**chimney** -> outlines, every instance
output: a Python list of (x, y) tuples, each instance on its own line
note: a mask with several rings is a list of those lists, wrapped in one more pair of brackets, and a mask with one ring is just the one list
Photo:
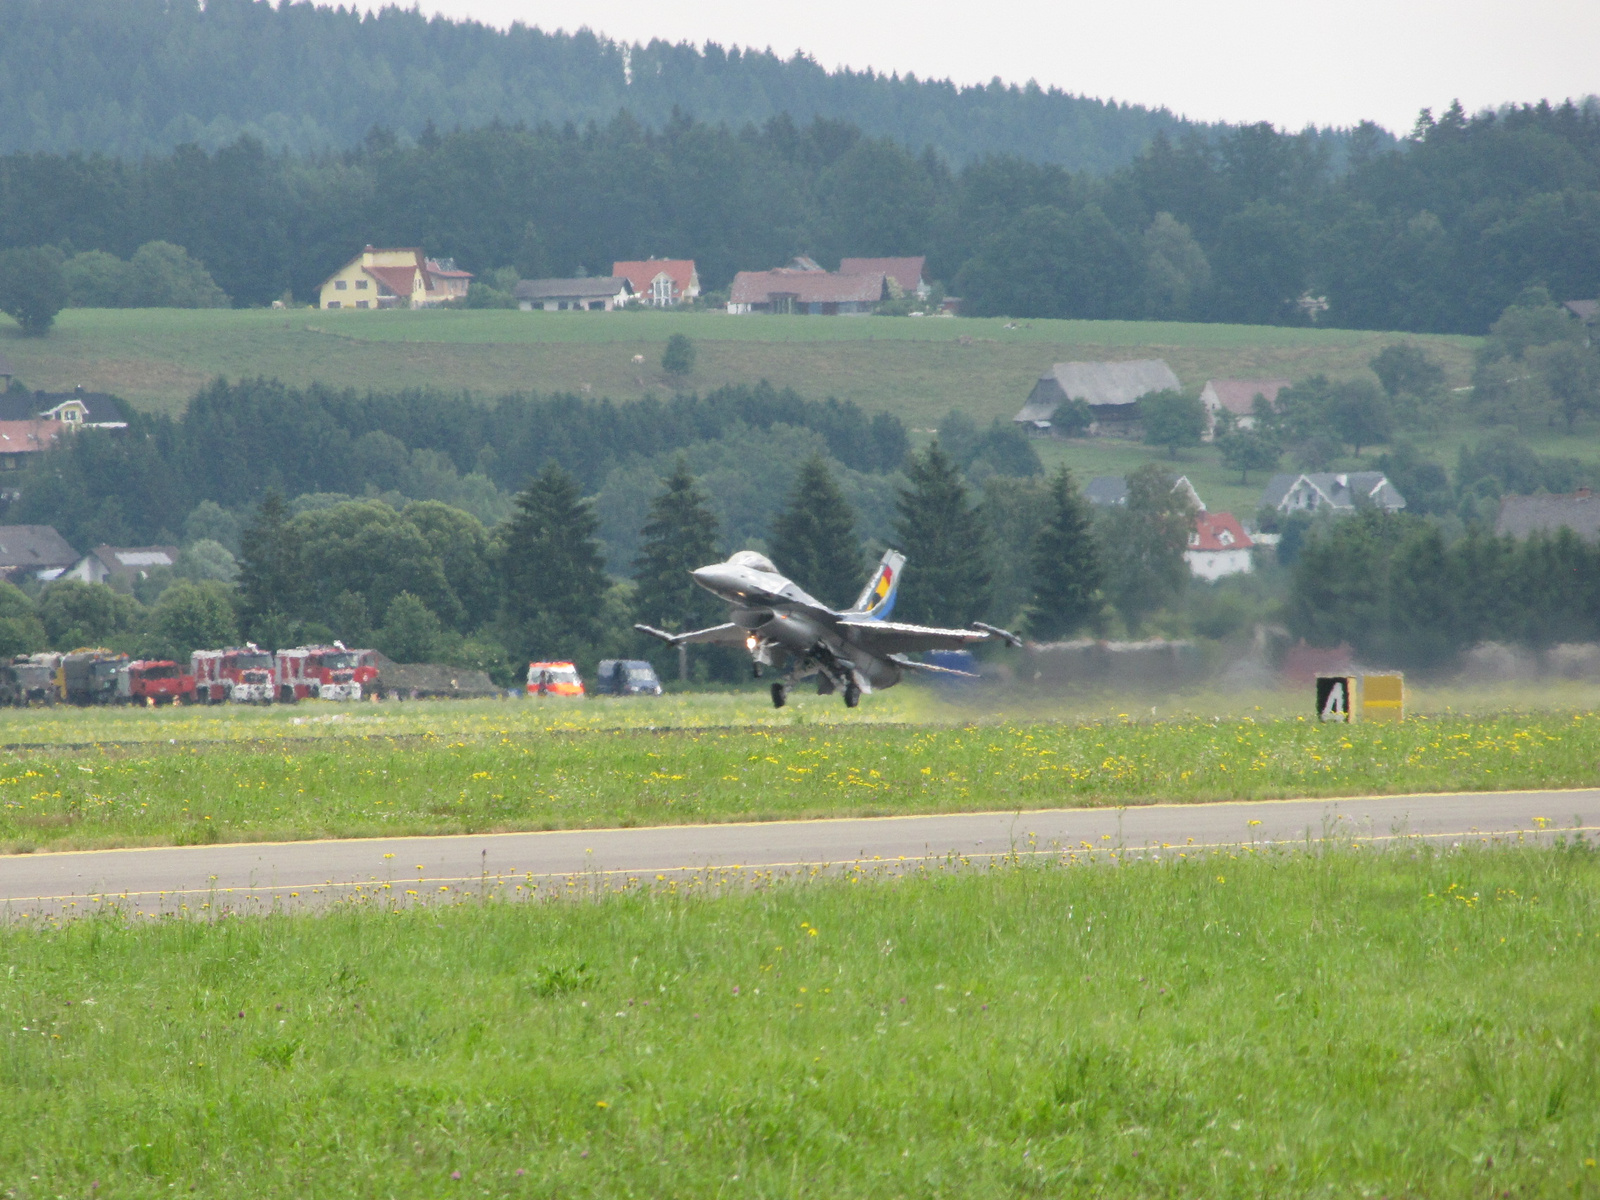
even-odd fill
[(376, 249), (370, 244), (367, 244), (364, 248), (362, 256), (362, 263), (363, 267), (371, 267), (373, 264), (373, 257)]

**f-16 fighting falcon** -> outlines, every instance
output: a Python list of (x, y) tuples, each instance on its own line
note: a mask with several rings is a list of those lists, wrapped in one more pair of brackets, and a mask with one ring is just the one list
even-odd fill
[(765, 667), (779, 668), (782, 678), (770, 686), (773, 706), (783, 708), (790, 688), (815, 675), (819, 694), (842, 692), (846, 706), (856, 708), (862, 694), (895, 685), (907, 670), (971, 677), (969, 673), (906, 659), (906, 652), (960, 648), (998, 638), (1016, 647), (1022, 643), (1014, 633), (975, 621), (968, 629), (945, 629), (890, 622), (905, 556), (893, 550), (887, 551), (853, 607), (840, 611), (829, 608), (780, 573), (765, 555), (747, 550), (734, 553), (727, 561), (691, 571), (694, 581), (731, 605), (728, 623), (676, 635), (641, 624), (634, 628), (675, 646), (694, 643), (744, 644), (751, 656), (754, 676), (760, 677)]

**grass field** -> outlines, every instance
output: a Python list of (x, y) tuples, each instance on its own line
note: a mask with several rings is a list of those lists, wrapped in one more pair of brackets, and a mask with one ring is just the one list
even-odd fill
[[(1015, 415), (1038, 377), (1056, 360), (1164, 357), (1187, 386), (1197, 389), (1211, 376), (1357, 374), (1394, 335), (1354, 331), (1193, 324), (1032, 320), (1008, 330), (1002, 320), (879, 318), (730, 317), (720, 313), (534, 314), (500, 310), (347, 312), (308, 310), (66, 310), (46, 339), (26, 339), (0, 328), (0, 346), (29, 387), (57, 389), (78, 385), (115, 393), (148, 410), (180, 411), (197, 388), (214, 377), (276, 377), (290, 383), (389, 389), (425, 386), (491, 395), (520, 390), (581, 392), (623, 400), (671, 391), (658, 366), (666, 338), (686, 332), (698, 346), (697, 368), (684, 386), (698, 391), (767, 379), (813, 398), (836, 397), (900, 415), (915, 427), (928, 428), (953, 407), (983, 420)], [(1447, 364), (1454, 382), (1465, 382), (1475, 338), (1411, 335)]]
[(635, 894), (577, 903), (468, 902), (457, 907), (128, 924), (111, 912), (60, 927), (0, 928), (1, 1189), (8, 1197), (411, 1197), (1594, 1196), (1600, 1193), (1600, 1016), (1592, 985), (1600, 966), (1600, 860), (1583, 848), (1229, 855), (1112, 867), (1043, 866), (780, 885), (719, 895)]
[(0, 850), (12, 852), (114, 846), (568, 828), (1409, 792), (1594, 786), (1600, 779), (1600, 717), (1591, 709), (1418, 716), (1400, 727), (1323, 725), (1272, 713), (1221, 718), (1178, 713), (1162, 720), (1127, 712), (1064, 721), (1034, 705), (974, 721), (914, 692), (904, 692), (863, 723), (821, 697), (776, 714), (753, 697), (693, 697), (666, 704), (592, 702), (557, 708), (522, 702), (301, 707), (258, 715), (216, 710), (8, 714), (0, 730), (9, 743), (32, 743), (0, 754)]

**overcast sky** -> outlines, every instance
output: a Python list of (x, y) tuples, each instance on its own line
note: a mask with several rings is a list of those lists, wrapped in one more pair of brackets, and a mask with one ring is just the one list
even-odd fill
[(1076, 93), (1163, 107), (1200, 120), (1270, 121), (1279, 126), (1346, 125), (1370, 118), (1398, 132), (1409, 129), (1420, 107), (1440, 110), (1458, 96), (1470, 111), (1504, 102), (1600, 94), (1600, 0), (1043, 0), (917, 0), (513, 0), (419, 0), (423, 11), (471, 17), (502, 27), (517, 20), (549, 30), (587, 27), (622, 41), (648, 41), (651, 37), (806, 52), (828, 68), (847, 65), (973, 82), (1035, 80)]

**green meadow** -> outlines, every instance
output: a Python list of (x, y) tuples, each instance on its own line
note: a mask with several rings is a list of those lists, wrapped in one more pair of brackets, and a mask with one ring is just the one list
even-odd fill
[(573, 902), (474, 901), (399, 911), (366, 904), (321, 915), (126, 922), (113, 911), (64, 924), (0, 928), (0, 1188), (8, 1197), (790, 1197), (1189, 1196), (1592, 1197), (1600, 1193), (1600, 860), (1582, 844), (1547, 849), (1223, 854), (1159, 863), (1015, 866), (745, 886), (714, 892), (638, 892)]
[(115, 393), (150, 411), (180, 412), (198, 387), (216, 376), (277, 378), (291, 384), (385, 390), (426, 387), (490, 396), (512, 391), (565, 391), (626, 400), (673, 390), (659, 366), (666, 339), (684, 332), (697, 344), (696, 370), (681, 386), (699, 391), (766, 379), (812, 398), (854, 399), (870, 411), (893, 411), (916, 428), (930, 428), (953, 407), (982, 420), (1015, 415), (1036, 380), (1054, 361), (1162, 356), (1195, 391), (1211, 376), (1360, 374), (1375, 352), (1398, 337), (1423, 344), (1448, 367), (1453, 384), (1465, 383), (1476, 338), (1360, 331), (1148, 322), (910, 318), (731, 317), (719, 312), (526, 313), (502, 310), (355, 311), (289, 310), (68, 310), (46, 338), (29, 339), (0, 328), (0, 346), (29, 387), (58, 389), (79, 385)]
[(213, 709), (49, 713), (8, 715), (0, 727), (11, 748), (0, 752), (0, 850), (16, 852), (121, 846), (526, 830), (1394, 793), (1594, 786), (1600, 777), (1600, 716), (1591, 708), (1419, 712), (1402, 725), (1322, 725), (1280, 709), (1207, 716), (1203, 698), (1163, 716), (1115, 710), (1073, 715), (1022, 706), (981, 718), (909, 689), (870, 699), (864, 722), (829, 698), (810, 697), (777, 714), (754, 696), (680, 697), (660, 706), (639, 702), (311, 705), (252, 714)]

